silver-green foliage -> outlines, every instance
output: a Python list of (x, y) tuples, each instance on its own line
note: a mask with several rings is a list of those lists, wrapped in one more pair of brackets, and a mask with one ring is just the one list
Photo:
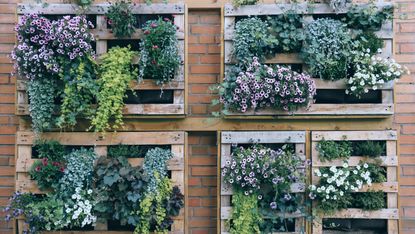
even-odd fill
[(167, 168), (168, 160), (172, 158), (172, 154), (170, 150), (168, 150), (156, 147), (150, 150), (146, 153), (143, 165), (143, 169), (148, 176), (148, 183), (147, 190), (148, 192), (152, 191), (156, 191), (157, 187), (157, 180), (155, 176), (157, 172), (160, 178), (167, 176)]

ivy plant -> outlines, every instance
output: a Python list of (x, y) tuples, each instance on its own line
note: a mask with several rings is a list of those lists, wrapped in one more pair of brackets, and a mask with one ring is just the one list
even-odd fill
[(114, 36), (118, 38), (131, 37), (135, 31), (136, 17), (132, 14), (131, 7), (131, 2), (127, 0), (121, 0), (114, 3), (109, 3), (111, 4), (106, 15), (108, 23), (111, 27), (111, 29), (114, 34)]
[(352, 39), (346, 25), (340, 21), (326, 18), (320, 18), (305, 26), (305, 39), (301, 54), (307, 64), (310, 68), (310, 72), (314, 75), (323, 79), (332, 80), (342, 79), (347, 77), (347, 71), (352, 49)]
[(393, 6), (386, 6), (380, 9), (373, 2), (366, 6), (359, 6), (355, 5), (351, 7), (346, 16), (344, 20), (350, 28), (359, 29), (366, 31), (376, 31), (380, 29), (383, 23), (387, 20), (393, 19), (393, 13), (394, 9)]
[(178, 68), (182, 61), (179, 55), (178, 41), (176, 36), (177, 28), (171, 20), (167, 18), (163, 19), (159, 18), (158, 20), (151, 20), (146, 22), (142, 29), (144, 34), (144, 38), (140, 44), (141, 52), (140, 52), (139, 75), (139, 80), (147, 78), (156, 80), (156, 83), (160, 85), (170, 82), (178, 72)]
[[(111, 128), (117, 129), (123, 126), (123, 116), (124, 100), (125, 93), (130, 83), (136, 75), (136, 71), (132, 69), (132, 65), (131, 62), (135, 53), (128, 48), (113, 47), (107, 53), (102, 56), (100, 70), (100, 76), (97, 81), (99, 86), (99, 91), (97, 97), (98, 107), (94, 117), (91, 122), (91, 127), (94, 127), (96, 132), (103, 132)], [(113, 124), (108, 123), (110, 120), (114, 120)]]
[(268, 31), (272, 38), (275, 38), (271, 47), (273, 54), (283, 52), (299, 52), (301, 49), (303, 40), (305, 39), (304, 32), (302, 28), (303, 21), (302, 20), (302, 16), (292, 11), (288, 11), (283, 14), (272, 17), (269, 16), (267, 20), (269, 24)]

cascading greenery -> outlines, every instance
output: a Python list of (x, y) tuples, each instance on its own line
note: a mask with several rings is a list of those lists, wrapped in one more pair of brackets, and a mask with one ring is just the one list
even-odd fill
[(131, 10), (131, 1), (120, 0), (110, 5), (110, 6), (106, 15), (108, 22), (115, 37), (119, 38), (130, 37), (134, 34), (135, 30), (136, 19)]
[[(102, 56), (100, 67), (100, 76), (98, 79), (99, 91), (97, 97), (98, 103), (98, 107), (94, 117), (91, 122), (91, 127), (94, 127), (96, 132), (103, 132), (111, 128), (117, 129), (123, 126), (122, 113), (124, 105), (123, 99), (126, 91), (129, 86), (130, 81), (132, 81), (136, 75), (136, 70), (132, 70), (132, 60), (135, 53), (128, 48), (114, 47)], [(109, 122), (112, 118), (114, 123), (111, 125)]]

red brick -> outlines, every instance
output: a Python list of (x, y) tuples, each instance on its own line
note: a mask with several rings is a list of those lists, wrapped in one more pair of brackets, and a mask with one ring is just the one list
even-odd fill
[(400, 32), (406, 32), (404, 33), (411, 32), (415, 32), (415, 23), (401, 23), (400, 25), (399, 23)]
[(189, 15), (188, 18), (188, 22), (189, 24), (198, 23), (199, 21), (199, 17), (200, 19), (199, 15)]
[(411, 166), (404, 166), (400, 167), (402, 168), (402, 174), (405, 176), (415, 176), (415, 165)]
[(205, 186), (216, 186), (217, 184), (217, 178), (212, 178), (204, 177), (206, 178), (202, 178), (202, 185)]
[(194, 136), (192, 135), (188, 137), (188, 144), (191, 145), (195, 145), (200, 143), (200, 139), (202, 139), (198, 136)]
[(204, 84), (202, 85), (191, 85), (190, 89), (192, 94), (206, 94), (211, 93), (210, 89), (210, 85), (206, 85)]
[(15, 136), (0, 135), (0, 144), (15, 144)]
[(15, 102), (15, 95), (13, 94), (4, 95), (0, 94), (0, 104), (14, 104)]
[(188, 59), (188, 63), (191, 64), (199, 64), (200, 60), (200, 55), (196, 54), (189, 54)]
[(196, 207), (200, 206), (201, 202), (201, 199), (199, 198), (189, 198), (189, 199), (188, 203), (190, 207)]
[(199, 45), (201, 44), (195, 45), (192, 44), (188, 46), (188, 50), (189, 54), (195, 54), (206, 53), (207, 51), (207, 46), (205, 45)]
[(400, 52), (403, 53), (414, 53), (415, 51), (415, 43), (409, 43), (407, 44), (400, 44)]
[(219, 64), (220, 62), (220, 55), (203, 55), (205, 56), (201, 56), (201, 63), (210, 64)]
[[(215, 222), (214, 220), (206, 219), (192, 219), (189, 221), (189, 225), (201, 228), (204, 227), (209, 227), (215, 224)], [(204, 215), (198, 215), (201, 216), (206, 216)], [(198, 209), (194, 210), (197, 211), (198, 211)]]
[(205, 105), (192, 105), (190, 106), (191, 108), (191, 113), (194, 114), (207, 114), (207, 106)]
[(218, 77), (217, 79), (217, 75), (210, 74), (202, 75), (195, 75), (191, 74), (190, 76), (189, 74), (189, 83), (200, 83), (213, 84), (217, 83)]
[(212, 23), (220, 23), (221, 19), (220, 21), (220, 15), (202, 15), (200, 18), (200, 23), (205, 23), (203, 24)]
[(13, 146), (4, 145), (0, 145), (0, 155), (13, 155), (15, 152), (15, 147)]
[[(397, 94), (396, 97), (396, 103), (415, 103), (415, 94)], [(399, 112), (398, 110), (397, 112)]]
[(7, 176), (14, 175), (15, 171), (14, 167), (6, 166), (0, 166), (0, 176)]
[[(12, 50), (14, 46), (14, 42), (13, 44), (0, 44), (0, 53), (4, 53), (9, 54)], [(1, 73), (8, 73), (12, 71), (11, 69), (8, 71), (4, 72), (0, 72)], [(2, 29), (1, 26), (0, 24), (0, 26), (0, 34)]]
[(401, 145), (400, 148), (400, 153), (403, 154), (414, 154), (415, 156), (415, 144), (413, 145)]
[(1, 34), (0, 37), (0, 43), (12, 44), (15, 43), (16, 39), (15, 35), (13, 34)]
[(0, 88), (0, 93), (7, 94), (13, 94), (15, 91), (15, 86), (13, 85), (1, 85)]
[(406, 134), (415, 134), (415, 125), (404, 125), (403, 127), (402, 125), (401, 132), (401, 133)]
[(415, 113), (415, 111), (414, 104), (408, 103), (404, 103), (406, 104), (397, 104), (396, 107), (396, 112), (401, 113)]
[(202, 95), (198, 94), (200, 95), (189, 95), (189, 103), (192, 104), (210, 104), (212, 100), (212, 96), (210, 95)]
[(16, 190), (12, 187), (4, 187), (0, 188), (0, 196), (5, 197), (10, 197), (13, 193)]
[(191, 25), (190, 28), (190, 32), (193, 34), (217, 34), (221, 33), (221, 27), (218, 25), (211, 26), (209, 25)]
[(205, 206), (209, 207), (212, 206), (216, 206), (217, 202), (216, 197), (217, 196), (210, 198), (205, 198), (201, 199), (201, 205), (207, 207)]
[(14, 114), (15, 110), (15, 106), (11, 104), (0, 104), (0, 114)]
[(199, 145), (197, 146), (192, 146), (191, 149), (192, 156), (199, 155), (208, 155), (209, 150), (208, 146), (204, 145)]
[(199, 167), (193, 166), (191, 170), (193, 176), (213, 176), (217, 174), (217, 170), (216, 167)]
[(199, 42), (199, 36), (188, 36), (188, 44), (198, 44)]
[(209, 45), (208, 48), (208, 53), (215, 53), (219, 54), (221, 52), (221, 48), (220, 44), (216, 44), (214, 45)]
[[(400, 135), (399, 139), (399, 143), (402, 144), (415, 144), (415, 135)], [(415, 161), (415, 156), (414, 159)]]
[(191, 234), (209, 234), (214, 232), (209, 232), (209, 230), (205, 229), (192, 229), (191, 232)]
[[(11, 73), (13, 70), (13, 66), (10, 64), (0, 64), (0, 73)], [(1, 44), (0, 47), (1, 48), (2, 48)]]
[(4, 186), (13, 187), (15, 184), (15, 178), (13, 177), (4, 177), (0, 178), (0, 186)]
[(215, 213), (215, 209), (207, 208), (199, 208), (194, 210), (194, 215), (197, 216), (213, 216), (217, 215)]
[(403, 215), (407, 218), (415, 218), (415, 207), (404, 207), (403, 209), (404, 213)]
[(204, 43), (208, 44), (211, 43), (215, 43), (215, 36), (213, 35), (203, 35), (199, 36), (199, 41), (200, 43)]
[(188, 181), (188, 185), (191, 186), (197, 186), (202, 184), (201, 181), (201, 179), (199, 178), (189, 178)]
[(217, 158), (213, 157), (191, 157), (189, 160), (189, 165), (216, 165), (217, 163)]
[(220, 71), (220, 66), (216, 65), (194, 65), (190, 66), (190, 72), (192, 73), (199, 74), (203, 74), (219, 73)]
[(16, 6), (12, 4), (0, 4), (0, 12), (2, 15), (3, 18), (3, 15), (10, 14), (14, 14), (16, 11)]
[(192, 196), (208, 196), (209, 194), (209, 188), (196, 188), (192, 187), (194, 188), (189, 188), (188, 190), (189, 194), (187, 195)]

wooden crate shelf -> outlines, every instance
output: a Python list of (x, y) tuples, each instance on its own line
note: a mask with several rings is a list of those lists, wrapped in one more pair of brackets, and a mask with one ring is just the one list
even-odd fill
[[(225, 162), (231, 158), (231, 146), (237, 144), (250, 144), (254, 143), (263, 144), (293, 144), (295, 147), (295, 152), (305, 159), (305, 131), (226, 131), (221, 132), (220, 141), (220, 169), (224, 168)], [(229, 232), (226, 222), (229, 219), (232, 208), (231, 197), (233, 193), (232, 187), (224, 183), (220, 171), (218, 177), (220, 177), (220, 195), (218, 198), (218, 202), (220, 209), (220, 233), (224, 234), (228, 234)], [(288, 218), (295, 218), (295, 232), (283, 232), (286, 233), (300, 233), (305, 228), (305, 220), (303, 215), (299, 212), (288, 214), (283, 214)], [(305, 190), (305, 183), (296, 183), (291, 186), (291, 193), (303, 193)]]
[[(126, 104), (123, 113), (127, 118), (138, 117), (142, 118), (146, 116), (151, 117), (157, 116), (174, 117), (184, 117), (185, 115), (185, 70), (184, 66), (185, 56), (185, 5), (181, 3), (169, 4), (161, 4), (155, 3), (150, 5), (144, 4), (135, 4), (131, 6), (132, 13), (138, 15), (158, 15), (165, 14), (174, 16), (174, 24), (178, 27), (177, 34), (179, 53), (182, 62), (173, 81), (167, 84), (162, 87), (155, 84), (154, 80), (145, 80), (141, 83), (131, 82), (131, 87), (134, 91), (145, 90), (168, 90), (173, 92), (173, 98), (172, 103), (164, 104), (151, 103), (147, 104)], [(107, 12), (110, 5), (106, 3), (104, 4), (93, 4), (83, 13), (97, 18), (95, 27), (92, 31), (96, 40), (96, 54), (101, 55), (107, 52), (108, 48), (108, 42), (115, 40), (121, 41), (126, 40), (133, 40), (138, 44), (143, 35), (143, 31), (139, 28), (131, 37), (125, 38), (115, 38), (107, 27), (107, 22), (105, 18), (105, 13)], [(79, 12), (79, 7), (73, 4), (62, 4), (55, 3), (51, 4), (18, 4), (16, 13), (20, 16), (29, 13), (36, 13), (44, 15), (62, 15), (75, 14)], [(23, 116), (29, 115), (29, 104), (27, 90), (24, 80), (18, 77), (16, 93), (16, 115)]]
[[(123, 144), (128, 145), (170, 145), (173, 157), (169, 162), (168, 169), (171, 173), (172, 185), (179, 187), (184, 195), (186, 191), (185, 182), (185, 142), (187, 137), (186, 132), (176, 131), (174, 132), (131, 132), (109, 133), (103, 138), (95, 133), (77, 132), (70, 132), (62, 133), (54, 132), (41, 134), (42, 139), (53, 140), (59, 141), (62, 145), (71, 146), (88, 146), (93, 147), (98, 156), (107, 156), (107, 146)], [(34, 143), (34, 132), (22, 131), (17, 132), (16, 145), (17, 152), (16, 157), (16, 191), (25, 192), (31, 192), (35, 194), (42, 194), (46, 192), (38, 190), (36, 182), (30, 179), (29, 172), (30, 168), (37, 159), (32, 159), (32, 147)], [(107, 226), (105, 221), (96, 224), (95, 231), (68, 231), (46, 232), (49, 233), (112, 233), (116, 234), (133, 233), (124, 231), (108, 231)], [(173, 218), (174, 221), (170, 233), (184, 233), (184, 227), (185, 213), (183, 208), (178, 216)], [(128, 160), (132, 166), (142, 165), (144, 158), (129, 158)], [(24, 223), (24, 219), (18, 219), (19, 230), (22, 230)]]
[[(398, 228), (399, 211), (398, 206), (398, 168), (397, 145), (397, 131), (387, 130), (385, 131), (313, 131), (311, 137), (312, 167), (312, 171), (318, 168), (334, 166), (342, 166), (344, 159), (322, 162), (319, 158), (319, 153), (316, 148), (319, 142), (323, 140), (342, 141), (342, 140), (353, 141), (386, 141), (386, 155), (381, 156), (381, 166), (386, 167), (387, 178), (387, 182), (381, 183), (375, 183), (370, 186), (364, 185), (360, 192), (367, 192), (368, 190), (381, 191), (385, 192), (387, 197), (387, 208), (373, 211), (366, 211), (361, 209), (351, 208), (341, 210), (329, 215), (324, 215), (313, 222), (313, 234), (318, 234), (323, 233), (322, 220), (327, 218), (346, 219), (387, 219), (387, 233), (392, 234), (398, 234)], [(353, 156), (346, 160), (350, 166), (357, 166), (361, 160), (372, 160), (367, 158), (359, 156)], [(318, 178), (313, 173), (312, 178), (313, 184), (318, 183)]]
[[(394, 113), (393, 82), (391, 82), (378, 89), (381, 89), (381, 101), (379, 98), (379, 103), (330, 103), (326, 104), (320, 103), (311, 103), (309, 107), (301, 108), (293, 112), (289, 112), (270, 108), (264, 108), (253, 111), (249, 110), (245, 113), (230, 111), (225, 115), (225, 118), (250, 118), (254, 119), (261, 118), (277, 118), (285, 116), (293, 116), (296, 118), (306, 118), (310, 117), (317, 118), (327, 118), (328, 116), (336, 118), (341, 118), (351, 116), (363, 118), (371, 118), (375, 117), (382, 118), (388, 117)], [(232, 55), (233, 47), (233, 39), (237, 17), (260, 16), (269, 16), (282, 14), (291, 9), (295, 12), (303, 15), (304, 22), (311, 22), (313, 19), (313, 15), (332, 15), (347, 12), (347, 9), (341, 12), (335, 13), (331, 7), (327, 4), (321, 3), (316, 4), (301, 3), (297, 4), (263, 4), (235, 7), (230, 4), (225, 4), (224, 15), (224, 55), (225, 71), (236, 63)], [(307, 72), (307, 67), (301, 57), (298, 53), (278, 53), (273, 57), (269, 58), (264, 62), (267, 64), (284, 64), (301, 66), (302, 70)], [(386, 58), (393, 56), (393, 27), (392, 22), (386, 22), (376, 34), (384, 41), (385, 45), (381, 56)], [(321, 90), (338, 90), (344, 92), (346, 88), (345, 80), (341, 79), (336, 81), (327, 81), (315, 78), (317, 93)], [(380, 7), (390, 6), (391, 3), (376, 3)]]

